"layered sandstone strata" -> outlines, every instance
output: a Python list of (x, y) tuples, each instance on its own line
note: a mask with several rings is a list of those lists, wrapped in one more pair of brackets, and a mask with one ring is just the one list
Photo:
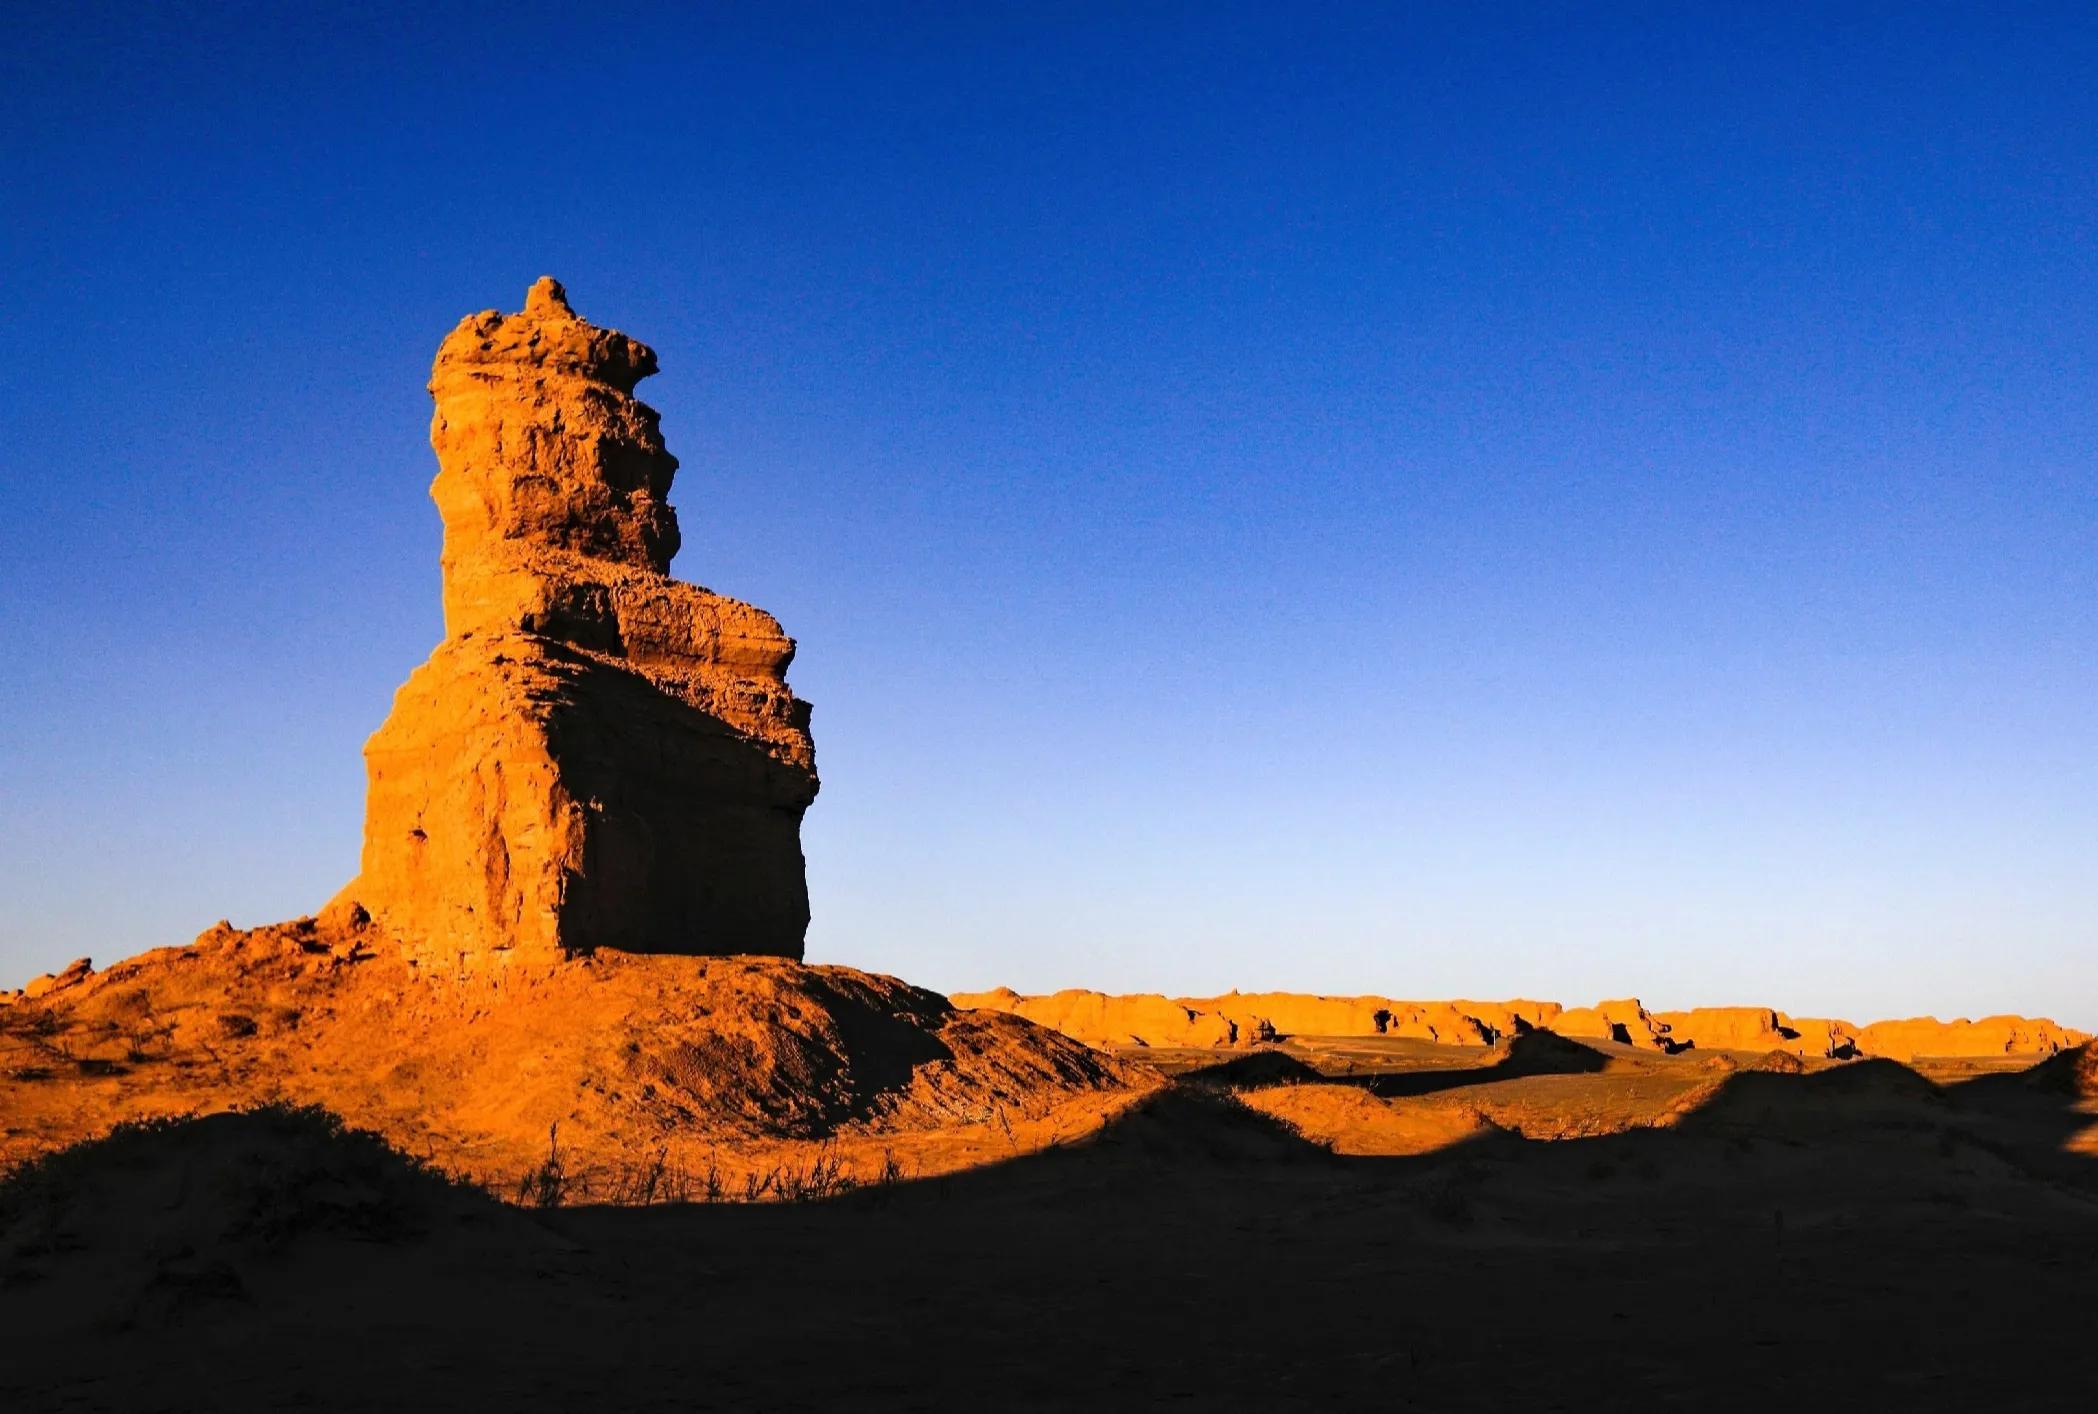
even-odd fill
[(2087, 1043), (2089, 1034), (2046, 1020), (2007, 1016), (1945, 1022), (1932, 1018), (1878, 1022), (1861, 1027), (1839, 1020), (1796, 1018), (1769, 1008), (1739, 1007), (1652, 1013), (1633, 997), (1570, 1009), (1551, 1002), (1417, 1002), (1381, 997), (1237, 992), (1210, 998), (1169, 998), (1156, 994), (1116, 996), (1078, 989), (1029, 997), (1002, 987), (991, 992), (952, 994), (956, 1005), (1014, 1013), (1091, 1044), (1184, 1047), (1245, 1045), (1279, 1036), (1339, 1037), (1385, 1035), (1452, 1045), (1491, 1045), (1524, 1032), (1541, 1030), (1655, 1051), (1780, 1051), (1817, 1058), (1871, 1056), (1907, 1061), (1923, 1058), (2045, 1057)]
[(795, 699), (783, 678), (795, 646), (767, 612), (667, 576), (680, 536), (667, 496), (677, 464), (661, 437), (657, 413), (632, 395), (657, 362), (646, 345), (578, 318), (555, 280), (535, 283), (521, 313), (471, 315), (442, 342), (432, 373), (435, 499), (443, 520), (444, 641), (397, 693), (391, 715), (366, 746), (368, 793), (361, 875), (345, 892), (422, 959), (449, 964), (493, 954), (564, 956), (598, 949), (801, 957), (809, 913), (798, 826), (817, 790), (807, 704)]
[(1157, 994), (1113, 995), (1078, 989), (1031, 997), (1002, 987), (986, 993), (952, 993), (955, 1005), (1014, 1013), (1091, 1044), (1178, 1047), (1244, 1046), (1282, 1036), (1397, 1036), (1453, 1045), (1489, 1045), (1505, 1036), (1552, 1026), (1562, 1008), (1552, 1002), (1410, 1002), (1375, 996), (1329, 996), (1287, 993), (1234, 993), (1208, 998), (1167, 998)]

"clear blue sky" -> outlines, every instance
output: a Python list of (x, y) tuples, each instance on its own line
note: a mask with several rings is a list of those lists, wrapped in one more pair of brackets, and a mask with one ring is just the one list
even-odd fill
[(356, 869), (364, 738), (441, 632), (425, 374), (454, 322), (555, 273), (587, 316), (655, 344), (665, 372), (644, 386), (681, 461), (682, 576), (767, 606), (797, 635), (826, 788), (808, 818), (813, 954), (948, 988), (1293, 989), (1771, 1005), (1851, 1017), (2022, 1009), (2098, 1027), (2098, 19), (2092, 6), (969, 6), (458, 8), (423, 3), (322, 20), (298, 5), (16, 9), (0, 66), (0, 396), (0, 981), (313, 910)]

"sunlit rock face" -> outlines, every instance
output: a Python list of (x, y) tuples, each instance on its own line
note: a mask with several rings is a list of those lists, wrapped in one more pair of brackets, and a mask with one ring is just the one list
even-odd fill
[(443, 580), (446, 639), (398, 691), (390, 716), (365, 747), (369, 786), (361, 874), (347, 892), (419, 956), (447, 965), (493, 954), (561, 956), (608, 947), (637, 951), (801, 956), (809, 913), (798, 827), (817, 790), (807, 704), (795, 699), (783, 678), (795, 648), (771, 614), (666, 575), (680, 535), (667, 495), (677, 464), (660, 437), (658, 414), (632, 395), (657, 362), (646, 345), (581, 320), (552, 278), (534, 284), (522, 312), (467, 317), (440, 345), (430, 385), (436, 405), (431, 437), (440, 468), (431, 490), (444, 521)]

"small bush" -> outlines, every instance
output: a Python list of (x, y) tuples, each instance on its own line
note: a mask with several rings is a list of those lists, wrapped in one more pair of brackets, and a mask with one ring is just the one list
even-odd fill
[(549, 1150), (545, 1159), (527, 1170), (520, 1178), (517, 1191), (517, 1201), (522, 1204), (543, 1208), (557, 1208), (569, 1200), (572, 1180), (558, 1142), (558, 1122), (549, 1128)]

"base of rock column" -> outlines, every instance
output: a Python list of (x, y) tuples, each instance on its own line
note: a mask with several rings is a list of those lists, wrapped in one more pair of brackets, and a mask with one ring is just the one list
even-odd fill
[(399, 689), (390, 718), (366, 746), (369, 797), (363, 873), (349, 889), (418, 958), (445, 967), (488, 952), (552, 958), (610, 948), (639, 952), (801, 957), (809, 908), (798, 836), (801, 817), (814, 792), (809, 774), (622, 662), (531, 634), (450, 639)]

